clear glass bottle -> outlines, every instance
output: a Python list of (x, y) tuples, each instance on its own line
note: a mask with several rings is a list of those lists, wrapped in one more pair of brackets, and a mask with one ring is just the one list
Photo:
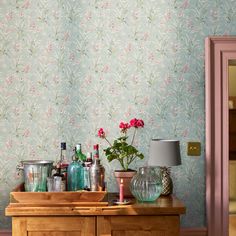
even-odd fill
[(130, 189), (132, 193), (138, 201), (145, 202), (150, 202), (154, 201), (161, 195), (162, 189), (162, 177), (160, 171), (158, 172), (160, 173), (156, 173), (155, 169), (151, 167), (140, 167), (138, 172), (137, 173), (132, 179), (130, 185)]
[(67, 179), (68, 185), (68, 191), (75, 191), (84, 189), (84, 170), (83, 166), (81, 162), (77, 160), (76, 153), (76, 147), (75, 149), (75, 153), (72, 157), (72, 161), (68, 167), (68, 175)]
[(84, 190), (90, 191), (91, 187), (90, 189), (90, 178), (89, 174), (92, 163), (92, 153), (90, 152), (88, 152), (86, 157), (86, 161), (84, 163)]
[(61, 177), (61, 186), (60, 191), (66, 191), (66, 186), (67, 182), (65, 174), (66, 173), (62, 174), (61, 171), (61, 167), (60, 169), (59, 165), (58, 164), (56, 168), (56, 172), (53, 176), (53, 178), (56, 177)]
[(61, 150), (60, 159), (57, 164), (56, 167), (56, 173), (52, 176), (60, 176), (62, 178), (61, 183), (61, 191), (66, 191), (67, 189), (67, 170), (69, 163), (69, 162), (66, 155), (66, 142), (61, 142)]
[(76, 147), (76, 158), (82, 162), (85, 162), (86, 160), (86, 156), (87, 155), (83, 154), (82, 149), (82, 145), (81, 144), (77, 144)]

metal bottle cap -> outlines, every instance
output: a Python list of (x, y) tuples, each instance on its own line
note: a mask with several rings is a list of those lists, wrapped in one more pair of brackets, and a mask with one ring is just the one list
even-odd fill
[(61, 150), (66, 150), (66, 142), (61, 142)]

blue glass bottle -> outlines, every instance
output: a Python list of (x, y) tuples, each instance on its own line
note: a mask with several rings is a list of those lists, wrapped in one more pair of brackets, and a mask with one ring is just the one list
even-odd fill
[[(76, 158), (76, 154), (72, 156), (72, 161), (68, 167), (68, 171), (67, 175), (68, 179), (68, 191), (73, 191), (82, 190), (84, 187), (84, 171), (82, 163)], [(76, 148), (75, 151), (76, 153)]]

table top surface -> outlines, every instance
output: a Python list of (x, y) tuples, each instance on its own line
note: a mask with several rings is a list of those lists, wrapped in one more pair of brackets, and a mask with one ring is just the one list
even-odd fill
[[(119, 196), (115, 193), (108, 193), (103, 201), (97, 202), (85, 202), (65, 201), (61, 200), (57, 202), (53, 201), (34, 200), (33, 197), (31, 202), (27, 201), (17, 200), (13, 198), (10, 203), (5, 210), (5, 214), (8, 216), (33, 216), (46, 215), (50, 216), (54, 215), (79, 215), (84, 216), (88, 215), (92, 216), (103, 215), (177, 215), (184, 214), (186, 210), (185, 206), (179, 199), (172, 195), (168, 196), (159, 197), (156, 201), (152, 202), (139, 202), (133, 198), (127, 199), (128, 203), (127, 205), (117, 205), (116, 202)], [(15, 196), (24, 196), (24, 194), (12, 193)], [(30, 196), (34, 195), (38, 197), (37, 193), (31, 193)], [(39, 193), (43, 196), (45, 194)]]

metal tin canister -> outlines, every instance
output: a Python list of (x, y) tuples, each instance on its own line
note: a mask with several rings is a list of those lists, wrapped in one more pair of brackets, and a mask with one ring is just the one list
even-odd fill
[(105, 189), (105, 171), (104, 167), (100, 164), (100, 159), (96, 158), (95, 158), (94, 162), (90, 168), (89, 173), (90, 177), (90, 181), (91, 191), (104, 191)]
[(47, 179), (51, 174), (51, 173), (53, 166), (53, 161), (39, 160), (24, 160), (26, 161), (21, 161), (21, 164), (17, 166), (18, 171), (19, 170), (23, 170), (24, 172), (25, 191), (30, 192), (43, 192), (47, 190)]

